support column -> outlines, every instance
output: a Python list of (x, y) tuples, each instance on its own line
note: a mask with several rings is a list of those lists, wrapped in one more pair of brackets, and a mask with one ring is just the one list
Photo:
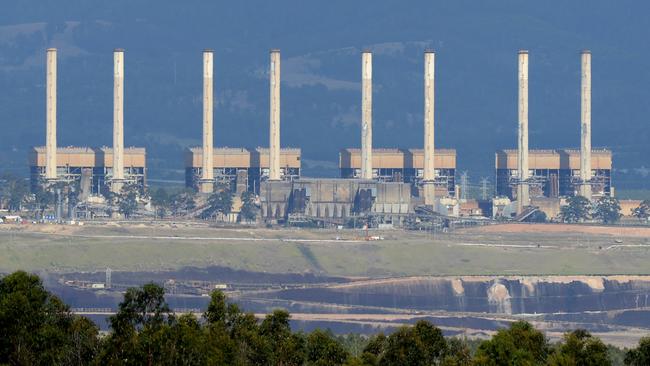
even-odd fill
[(112, 192), (119, 193), (122, 189), (124, 178), (124, 162), (123, 158), (124, 148), (123, 118), (124, 76), (124, 49), (114, 49), (114, 100), (113, 123), (113, 179), (111, 187)]
[(592, 189), (590, 181), (592, 177), (591, 152), (591, 52), (585, 49), (581, 56), (581, 148), (580, 181), (580, 187), (579, 194), (590, 200), (592, 199)]
[(434, 123), (435, 99), (435, 53), (430, 50), (426, 50), (424, 56), (424, 168), (423, 177), (424, 203), (427, 205), (435, 205), (435, 168), (434, 164), (435, 150), (435, 127)]
[(270, 51), (270, 132), (269, 155), (269, 180), (281, 180), (280, 163), (280, 81), (280, 50), (274, 49)]
[(372, 154), (372, 52), (365, 50), (362, 54), (362, 129), (362, 137), (361, 148), (362, 152), (361, 171), (361, 179), (373, 179)]
[(203, 55), (203, 138), (202, 161), (202, 175), (200, 185), (201, 193), (212, 193), (214, 190), (214, 181), (213, 146), (214, 142), (213, 137), (213, 50), (204, 50)]
[(53, 180), (57, 179), (57, 50), (54, 48), (48, 48), (46, 54), (46, 142), (46, 163), (45, 176), (46, 180)]
[(518, 78), (519, 82), (518, 95), (518, 118), (519, 122), (518, 137), (518, 170), (519, 176), (517, 200), (517, 214), (523, 213), (525, 207), (530, 204), (529, 189), (528, 178), (529, 180), (528, 137), (528, 69), (529, 59), (528, 51), (522, 50), (519, 53), (518, 63), (519, 67)]

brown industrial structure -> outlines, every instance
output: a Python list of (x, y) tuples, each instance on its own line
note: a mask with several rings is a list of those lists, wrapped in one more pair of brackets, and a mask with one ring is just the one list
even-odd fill
[[(108, 147), (95, 148), (83, 147), (59, 147), (56, 151), (56, 159), (57, 163), (56, 172), (56, 181), (73, 182), (78, 182), (83, 195), (96, 194), (102, 192), (102, 187), (110, 181), (114, 175), (113, 168), (113, 149)], [(124, 181), (144, 186), (146, 182), (146, 152), (144, 148), (125, 148), (123, 161), (124, 167)], [(46, 148), (43, 146), (31, 148), (29, 156), (31, 190), (36, 190), (41, 183), (46, 180)]]
[[(213, 148), (213, 179), (218, 184), (224, 184), (235, 191), (235, 187), (244, 185), (250, 191), (259, 193), (260, 182), (268, 179), (270, 170), (269, 159), (269, 148), (248, 149), (244, 148), (224, 148)], [(185, 154), (185, 181), (187, 187), (198, 188), (203, 174), (203, 153), (201, 147), (187, 148)], [(301, 150), (296, 148), (283, 148), (280, 152), (280, 176), (282, 180), (293, 180), (300, 177), (301, 159)]]
[[(528, 183), (531, 197), (543, 197), (556, 198), (564, 196), (573, 196), (579, 194), (581, 183), (581, 155), (580, 150), (568, 149), (556, 149), (552, 150), (529, 150)], [(496, 195), (517, 200), (517, 180), (520, 175), (518, 170), (517, 159), (517, 150), (500, 150), (495, 153), (496, 183)], [(612, 161), (612, 152), (605, 149), (594, 149), (591, 153), (591, 184), (594, 197), (611, 195), (612, 191), (611, 181)]]
[[(372, 150), (372, 179), (385, 182), (404, 182), (419, 185), (424, 180), (424, 149), (396, 149), (381, 148)], [(446, 197), (455, 195), (456, 149), (436, 149), (434, 155), (436, 197)], [(339, 151), (339, 166), (341, 178), (360, 178), (361, 172), (361, 150), (356, 148), (349, 148)]]

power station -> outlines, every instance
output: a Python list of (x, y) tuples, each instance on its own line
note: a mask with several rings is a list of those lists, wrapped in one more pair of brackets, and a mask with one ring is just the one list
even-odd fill
[[(447, 215), (453, 213), (450, 209), (456, 202), (435, 201), (437, 182), (434, 167), (435, 152), (433, 144), (434, 53), (427, 50), (424, 55), (425, 62), (424, 83), (425, 114), (424, 129), (426, 133), (424, 150), (430, 154), (427, 158), (421, 150), (373, 149), (372, 126), (373, 117), (372, 88), (373, 71), (372, 54), (368, 49), (361, 52), (361, 108), (360, 125), (361, 135), (360, 150), (351, 148), (342, 150), (339, 157), (341, 179), (302, 178), (282, 181), (270, 179), (262, 183), (260, 195), (262, 215), (266, 220), (299, 220), (306, 217), (342, 222), (351, 215), (376, 217), (382, 223), (400, 223), (418, 206), (426, 203)], [(279, 134), (279, 122), (274, 119), (279, 116), (279, 66), (271, 60), (271, 135)], [(447, 198), (455, 192), (453, 180), (443, 174), (452, 174), (455, 170), (455, 150), (447, 151), (447, 164), (440, 163), (444, 168), (444, 173), (440, 174), (441, 198)]]
[(59, 182), (79, 184), (82, 197), (98, 194), (106, 187), (114, 193), (119, 193), (125, 184), (134, 184), (142, 187), (146, 186), (146, 149), (141, 147), (124, 148), (124, 50), (117, 48), (114, 52), (113, 144), (112, 148), (106, 147), (57, 147), (57, 49), (49, 48), (46, 52), (46, 147), (34, 147), (29, 154), (31, 190), (37, 190), (40, 186), (45, 188)]
[[(281, 52), (273, 48), (269, 55), (269, 146), (256, 148), (214, 147), (214, 107), (214, 51), (207, 49), (202, 52), (203, 89), (202, 146), (187, 148), (184, 153), (185, 184), (204, 195), (210, 195), (217, 189), (227, 189), (238, 194), (248, 190), (258, 195), (262, 218), (268, 221), (298, 221), (313, 218), (339, 223), (350, 217), (372, 217), (381, 223), (400, 223), (415, 211), (424, 209), (443, 216), (459, 215), (467, 192), (462, 192), (457, 184), (457, 155), (455, 149), (435, 147), (435, 52), (425, 49), (423, 56), (423, 146), (410, 148), (373, 147), (373, 53), (369, 50), (361, 51), (360, 104), (360, 147), (343, 148), (338, 155), (340, 178), (308, 178), (301, 175), (301, 149), (281, 146)], [(559, 210), (562, 197), (580, 195), (590, 199), (612, 195), (612, 151), (591, 148), (591, 52), (583, 51), (581, 55), (581, 141), (579, 149), (562, 149), (530, 150), (528, 132), (529, 52), (521, 49), (518, 53), (518, 127), (517, 150), (497, 150), (495, 157), (495, 203), (502, 212), (524, 215), (534, 209)], [(83, 198), (98, 194), (106, 189), (118, 195), (126, 184), (134, 184), (144, 189), (147, 183), (146, 149), (124, 146), (124, 49), (114, 50), (113, 139), (113, 147), (57, 147), (57, 49), (48, 49), (46, 53), (46, 145), (32, 149), (29, 158), (32, 189), (47, 188), (58, 182), (78, 183)]]
[(516, 215), (524, 215), (536, 208), (543, 207), (545, 212), (553, 214), (559, 212), (560, 198), (579, 195), (589, 199), (613, 195), (614, 191), (611, 183), (612, 161), (612, 152), (606, 149), (591, 150), (591, 52), (585, 49), (581, 54), (581, 85), (580, 90), (581, 130), (580, 149), (529, 150), (528, 125), (528, 98), (529, 52), (521, 49), (518, 55), (518, 120), (518, 150), (500, 150), (496, 152), (495, 162), (496, 180), (496, 195), (516, 201)]
[[(581, 175), (581, 150), (569, 149), (550, 149), (548, 150), (529, 150), (529, 195), (531, 199), (535, 197), (544, 197), (555, 198), (578, 195), (583, 183)], [(496, 183), (496, 192), (498, 196), (502, 196), (517, 200), (517, 190), (512, 188), (518, 177), (517, 150), (498, 150), (495, 155)], [(612, 153), (604, 148), (590, 151), (591, 171), (590, 186), (592, 190), (592, 196), (596, 198), (612, 194), (611, 187)]]

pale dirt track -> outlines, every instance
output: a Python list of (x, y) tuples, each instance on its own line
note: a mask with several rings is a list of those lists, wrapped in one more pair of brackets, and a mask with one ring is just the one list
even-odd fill
[(595, 235), (606, 235), (614, 237), (625, 237), (650, 238), (650, 227), (635, 227), (601, 226), (581, 225), (559, 224), (500, 224), (464, 230), (467, 232), (474, 232), (484, 234), (492, 233), (495, 234), (531, 234), (535, 233), (540, 234), (569, 234), (574, 235), (578, 234)]

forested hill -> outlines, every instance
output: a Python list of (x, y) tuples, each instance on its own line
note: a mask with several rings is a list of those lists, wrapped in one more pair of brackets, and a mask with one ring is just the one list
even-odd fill
[(532, 148), (578, 147), (579, 143), (579, 51), (586, 48), (593, 50), (593, 146), (613, 148), (615, 155), (615, 184), (620, 188), (650, 187), (645, 181), (650, 171), (650, 129), (647, 118), (650, 113), (650, 76), (646, 21), (650, 3), (639, 1), (546, 1), (542, 2), (502, 1), (396, 1), (384, 0), (311, 2), (298, 0), (220, 2), (44, 0), (4, 1), (0, 19), (0, 169), (26, 174), (26, 148), (44, 142), (44, 49), (51, 46), (59, 48), (59, 145), (111, 145), (112, 118), (112, 48), (126, 48), (126, 145), (147, 146), (152, 177), (182, 179), (182, 148), (200, 143), (201, 113), (201, 49), (215, 49), (215, 143), (220, 146), (255, 146), (267, 144), (268, 82), (265, 75), (270, 47), (283, 49), (282, 145), (302, 147), (305, 174), (335, 173), (339, 148), (359, 145), (360, 49), (367, 48), (374, 50), (374, 139), (376, 147), (417, 147), (422, 145), (422, 50), (431, 47), (437, 51), (436, 138), (438, 146), (458, 149), (460, 170), (469, 170), (470, 178), (493, 177), (494, 149), (516, 146), (516, 51), (522, 47), (531, 50), (530, 139)]

